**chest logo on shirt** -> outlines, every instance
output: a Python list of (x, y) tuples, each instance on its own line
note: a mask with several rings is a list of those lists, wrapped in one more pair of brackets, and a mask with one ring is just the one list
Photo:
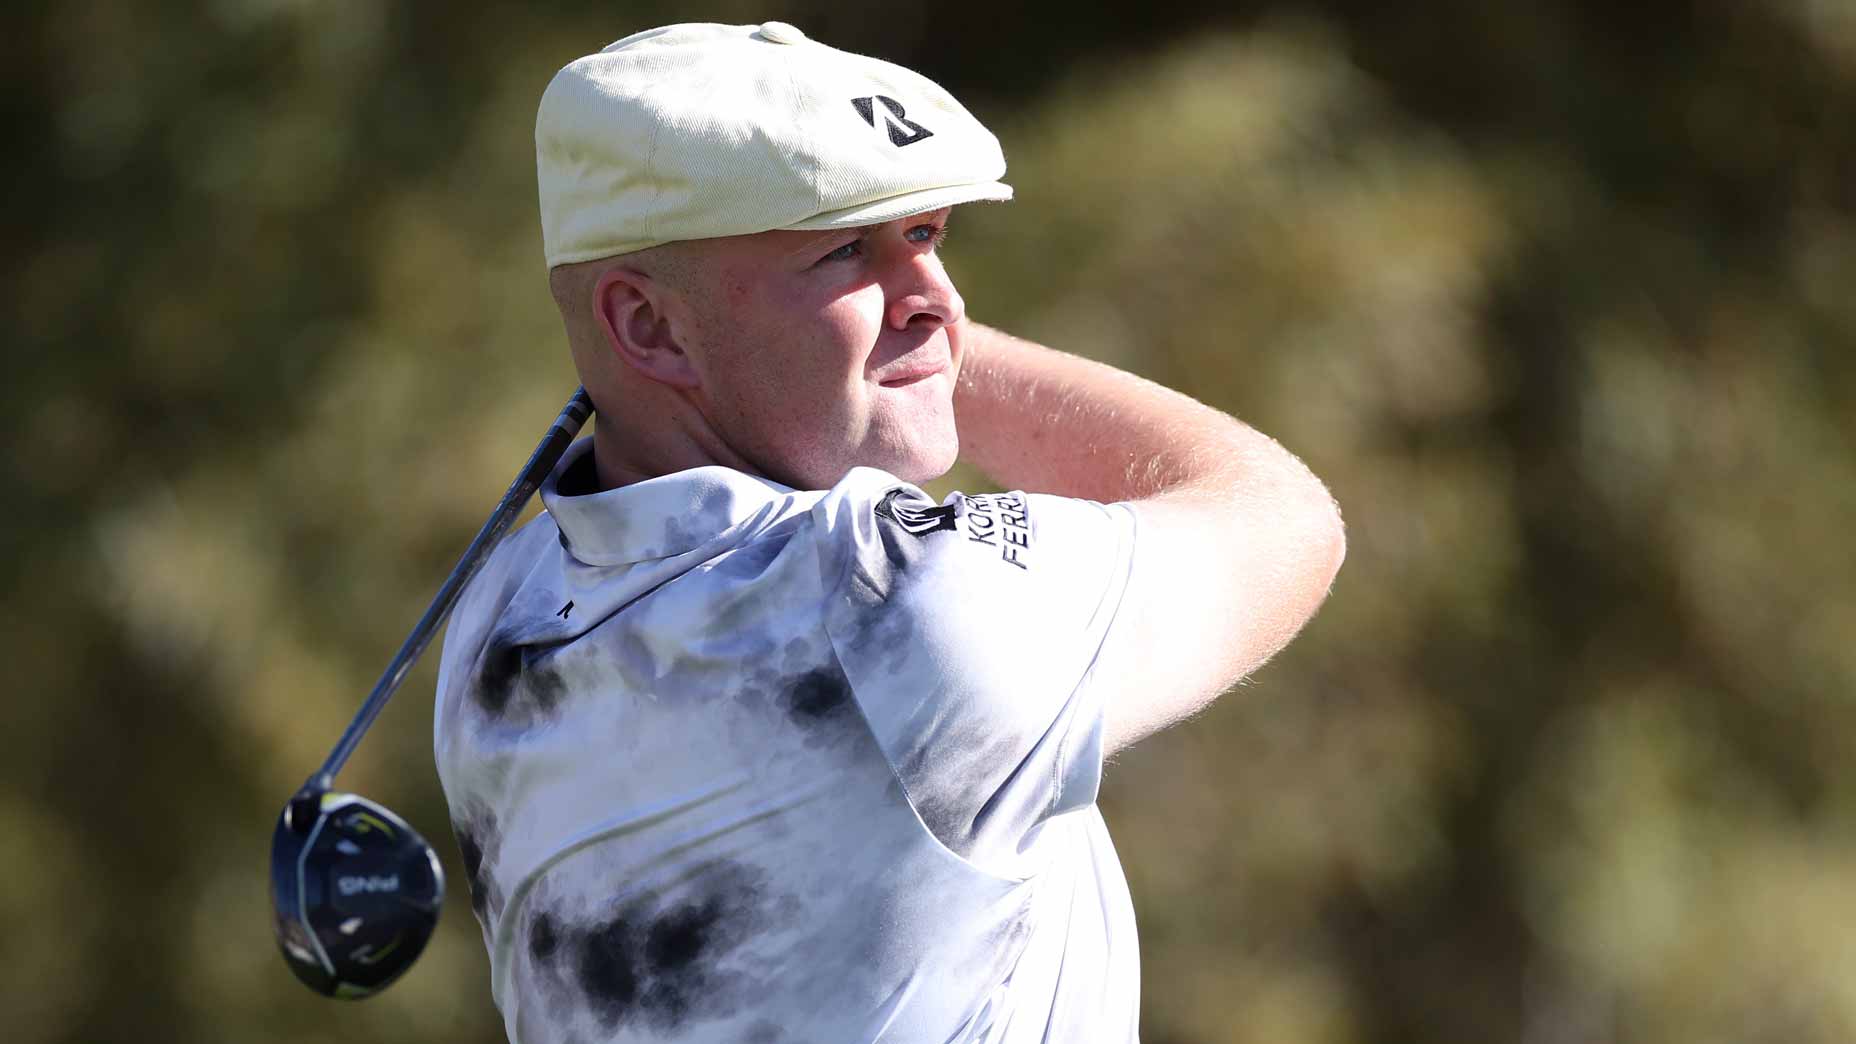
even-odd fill
[(895, 489), (886, 494), (874, 509), (877, 513), (895, 522), (905, 531), (914, 536), (921, 537), (936, 531), (953, 531), (958, 529), (957, 517), (958, 509), (954, 506), (937, 506), (923, 507), (901, 501), (909, 492), (902, 489)]

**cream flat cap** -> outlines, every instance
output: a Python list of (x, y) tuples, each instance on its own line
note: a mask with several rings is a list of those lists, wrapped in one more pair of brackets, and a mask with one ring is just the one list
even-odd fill
[(631, 252), (664, 243), (786, 229), (820, 229), (875, 224), (964, 202), (1011, 199), (998, 139), (940, 86), (907, 68), (819, 44), (785, 22), (757, 25), (679, 24), (634, 34), (562, 68), (544, 92), (537, 117), (536, 144), (544, 249), (549, 267)]

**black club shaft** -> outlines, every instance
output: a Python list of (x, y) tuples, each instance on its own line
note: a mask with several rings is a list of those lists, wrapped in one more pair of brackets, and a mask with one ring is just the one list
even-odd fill
[(583, 426), (594, 407), (584, 388), (577, 389), (445, 581), (320, 768), (310, 777), (292, 801), (292, 825), (312, 823), (319, 795), (331, 788), (338, 773), (443, 624), (465, 586), (472, 579)]

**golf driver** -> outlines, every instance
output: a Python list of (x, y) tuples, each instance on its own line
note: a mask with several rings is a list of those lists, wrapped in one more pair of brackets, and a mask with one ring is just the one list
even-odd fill
[(443, 897), (443, 873), (434, 848), (398, 815), (365, 798), (331, 790), (336, 775), (446, 619), (462, 591), (566, 450), (593, 409), (584, 388), (577, 390), (452, 571), (327, 758), (284, 807), (272, 837), (271, 881), (276, 937), (287, 964), (302, 982), (328, 997), (363, 998), (381, 990), (408, 969), (423, 950), (437, 922)]

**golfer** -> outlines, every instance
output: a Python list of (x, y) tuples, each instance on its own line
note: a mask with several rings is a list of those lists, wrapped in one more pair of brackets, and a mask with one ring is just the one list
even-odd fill
[[(1230, 417), (1142, 379), (1006, 335), (970, 318), (936, 251), (957, 207), (1011, 198), (999, 142), (942, 88), (905, 68), (828, 48), (784, 24), (679, 25), (636, 34), (561, 69), (539, 104), (537, 148), (545, 256), (576, 368), (597, 409), (594, 434), (572, 446), (540, 493), (547, 511), (508, 539), (466, 592), (451, 622), (439, 678), (435, 749), (509, 1038), (517, 1042), (1123, 1042), (1137, 1039), (1140, 970), (1131, 897), (1096, 801), (1105, 758), (1203, 707), (1285, 644), (1323, 600), (1344, 554), (1341, 523), (1325, 487), (1282, 447)], [(1012, 492), (931, 499), (917, 485), (944, 474), (960, 453)]]

